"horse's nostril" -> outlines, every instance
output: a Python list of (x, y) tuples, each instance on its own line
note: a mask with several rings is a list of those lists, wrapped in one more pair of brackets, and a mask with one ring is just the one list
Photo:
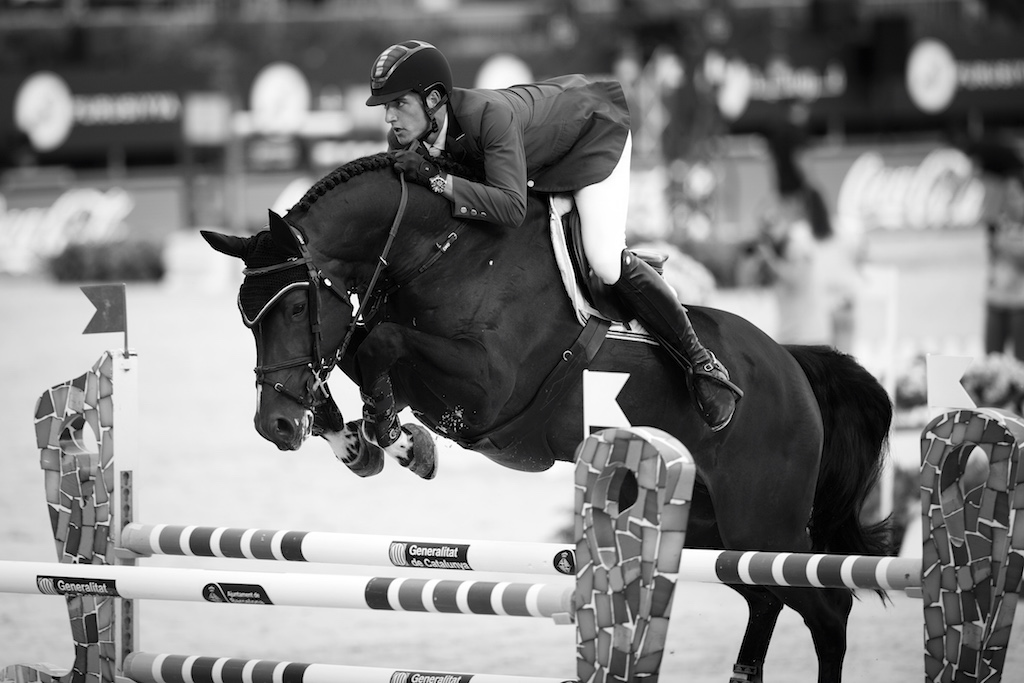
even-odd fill
[(286, 438), (290, 438), (294, 431), (294, 427), (291, 422), (283, 418), (279, 418), (275, 420), (275, 430), (277, 434)]

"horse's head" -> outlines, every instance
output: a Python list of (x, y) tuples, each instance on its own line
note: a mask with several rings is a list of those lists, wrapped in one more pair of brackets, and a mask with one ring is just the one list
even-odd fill
[(254, 421), (257, 432), (283, 450), (296, 450), (314, 430), (314, 415), (322, 405), (334, 406), (326, 385), (327, 376), (337, 361), (337, 353), (352, 319), (352, 304), (343, 289), (339, 289), (312, 263), (300, 232), (271, 211), (269, 228), (245, 239), (203, 230), (202, 235), (216, 251), (242, 259), (245, 263), (244, 278), (237, 299), (244, 324), (254, 333), (257, 355), (256, 367), (257, 409)]
[[(202, 236), (218, 251), (244, 260), (246, 269), (238, 300), (244, 323), (253, 331), (256, 340), (258, 401), (255, 423), (259, 433), (282, 449), (297, 449), (311, 433), (340, 431), (345, 425), (326, 387), (327, 375), (346, 351), (346, 339), (356, 331), (350, 294), (357, 296), (365, 311), (376, 312), (389, 293), (405, 286), (435, 261), (458, 235), (451, 230), (450, 204), (422, 187), (413, 190), (393, 172), (394, 155), (383, 153), (351, 161), (318, 181), (283, 219), (271, 212), (268, 229), (246, 239), (204, 231)], [(347, 350), (346, 364), (359, 341), (358, 335)]]

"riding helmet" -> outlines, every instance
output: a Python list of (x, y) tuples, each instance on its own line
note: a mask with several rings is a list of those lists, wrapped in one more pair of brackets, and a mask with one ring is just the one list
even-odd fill
[(424, 98), (432, 89), (441, 88), (443, 98), (450, 94), (452, 89), (452, 74), (448, 61), (438, 49), (429, 43), (419, 40), (411, 40), (387, 47), (375, 61), (371, 69), (371, 95), (366, 102), (367, 106), (383, 105), (398, 98), (409, 92), (415, 92)]

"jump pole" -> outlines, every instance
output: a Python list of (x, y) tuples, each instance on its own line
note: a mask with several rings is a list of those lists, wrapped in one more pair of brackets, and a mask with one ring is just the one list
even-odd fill
[(567, 544), (467, 540), (396, 535), (392, 536), (288, 530), (278, 530), (132, 523), (123, 528), (121, 548), (139, 556), (162, 555), (248, 559), (309, 563), (320, 563), (433, 570), (450, 570), (568, 576), (575, 576), (575, 546)]
[[(0, 670), (0, 683), (112, 683), (122, 678), (136, 649), (137, 599), (176, 599), (168, 585), (188, 584), (175, 590), (197, 601), (196, 586), (250, 580), (254, 582), (236, 597), (284, 595), (283, 604), (313, 602), (278, 574), (269, 577), (174, 569), (134, 567), (140, 554), (123, 544), (122, 532), (132, 524), (136, 513), (132, 483), (137, 458), (127, 458), (130, 470), (113, 458), (116, 423), (118, 452), (137, 438), (136, 358), (132, 353), (108, 352), (86, 374), (47, 390), (37, 403), (35, 422), (51, 522), (60, 563), (3, 563), (0, 582), (12, 591), (65, 595), (77, 651), (70, 670), (55, 671), (14, 664)], [(679, 441), (657, 429), (607, 429), (586, 438), (577, 451), (575, 477), (576, 525), (576, 586), (569, 598), (564, 590), (503, 584), (485, 588), (495, 614), (505, 612), (506, 597), (525, 593), (522, 602), (544, 615), (559, 619), (568, 599), (577, 624), (577, 681), (656, 680), (663, 653), (695, 475), (693, 460)], [(458, 590), (441, 580), (347, 577), (349, 596), (336, 601), (359, 605), (355, 592), (388, 582), (387, 599), (419, 601), (426, 612), (435, 607), (437, 591)], [(445, 678), (415, 678), (424, 672), (401, 672), (396, 680), (449, 681)], [(633, 489), (637, 497), (620, 505), (620, 492)], [(302, 573), (302, 583), (313, 581), (312, 574)], [(449, 582), (460, 585), (486, 582)]]
[(128, 655), (125, 664), (125, 675), (138, 683), (281, 683), (436, 683), (461, 683), (471, 678), (472, 683), (572, 683), (560, 678), (546, 678), (484, 674), (464, 674), (436, 671), (415, 672), (375, 667), (366, 667), (273, 661), (158, 654), (139, 652)]
[(331, 574), (262, 572), (102, 565), (85, 565), (0, 561), (0, 592), (29, 594), (112, 596), (132, 600), (142, 599), (235, 604), (293, 606), (541, 617), (547, 617), (561, 623), (572, 623), (572, 587), (530, 583), (382, 577)]
[[(436, 538), (197, 526), (151, 525), (132, 523), (122, 530), (123, 547), (141, 556), (161, 555), (260, 560), (411, 568), (556, 575), (572, 574), (573, 548), (561, 544), (459, 540)], [(689, 582), (866, 589), (903, 590), (920, 598), (921, 563), (915, 558), (697, 549), (684, 548), (678, 579)]]

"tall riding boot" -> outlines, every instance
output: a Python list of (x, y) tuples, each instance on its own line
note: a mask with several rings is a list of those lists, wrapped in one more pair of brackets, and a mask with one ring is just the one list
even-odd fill
[(728, 371), (708, 349), (701, 344), (683, 307), (666, 282), (651, 266), (628, 250), (622, 250), (621, 276), (613, 287), (622, 296), (643, 325), (686, 371), (692, 394), (702, 417), (714, 432), (721, 430), (730, 422), (735, 410), (736, 402), (744, 393), (729, 380)]

